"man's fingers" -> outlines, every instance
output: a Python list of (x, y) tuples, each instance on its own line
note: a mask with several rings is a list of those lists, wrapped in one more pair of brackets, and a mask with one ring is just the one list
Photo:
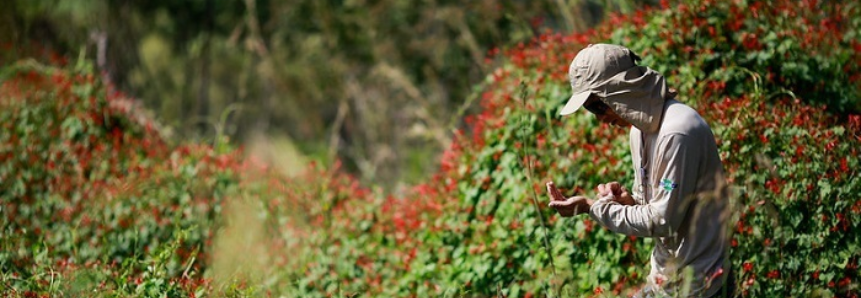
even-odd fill
[(633, 205), (636, 203), (635, 202), (629, 192), (625, 191), (618, 197), (618, 202), (624, 205)]
[(565, 200), (557, 200), (555, 201), (551, 201), (549, 204), (549, 206), (554, 207), (563, 207), (571, 204)]
[(558, 200), (564, 200), (565, 198), (564, 196), (559, 189), (555, 187), (555, 184), (553, 187), (553, 190), (555, 194), (556, 195)]
[(564, 200), (565, 198), (564, 196), (555, 185), (552, 182), (548, 185), (550, 186), (550, 190), (557, 201), (558, 200)]
[(620, 195), (622, 191), (622, 187), (621, 184), (615, 181), (608, 183), (606, 187), (609, 188), (609, 192), (611, 192), (615, 195)]
[(621, 184), (620, 183), (616, 181), (613, 181), (606, 184), (606, 185), (610, 187), (610, 188), (616, 190), (614, 189), (619, 189), (621, 188)]
[(558, 207), (562, 208), (567, 207), (574, 205), (578, 202), (578, 197), (572, 197), (566, 199), (554, 201), (550, 202), (550, 206), (553, 207)]
[(552, 182), (548, 182), (547, 185), (547, 190), (548, 194), (551, 198), (551, 201), (557, 200), (556, 194), (554, 190), (554, 187)]
[(600, 184), (597, 186), (597, 190), (599, 194), (603, 195), (605, 192), (605, 184)]
[(564, 197), (558, 189), (553, 182), (549, 182), (546, 184), (547, 186), (548, 193), (551, 197), (551, 201), (556, 201), (566, 199)]

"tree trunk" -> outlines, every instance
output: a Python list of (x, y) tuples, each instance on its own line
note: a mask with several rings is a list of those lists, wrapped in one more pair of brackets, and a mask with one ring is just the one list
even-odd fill
[(203, 46), (201, 50), (200, 67), (200, 81), (196, 105), (196, 115), (198, 119), (197, 123), (197, 133), (201, 135), (205, 134), (207, 129), (210, 124), (207, 120), (209, 119), (209, 106), (210, 100), (209, 96), (211, 53), (211, 35), (213, 34), (214, 18), (213, 0), (206, 0), (206, 30), (203, 32), (204, 36)]

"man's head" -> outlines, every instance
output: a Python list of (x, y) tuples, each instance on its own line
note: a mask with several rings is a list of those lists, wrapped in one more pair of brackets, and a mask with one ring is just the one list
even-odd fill
[(588, 103), (591, 111), (596, 114), (601, 121), (621, 126), (632, 125), (643, 132), (654, 132), (659, 129), (666, 100), (673, 98), (676, 94), (667, 87), (664, 77), (649, 67), (636, 65), (640, 58), (630, 50), (622, 46), (605, 44), (593, 44), (583, 49), (576, 55), (569, 68), (569, 78), (573, 93), (561, 111), (561, 115), (571, 114)]
[(570, 65), (568, 74), (573, 93), (560, 114), (566, 115), (576, 111), (592, 96), (607, 97), (613, 87), (613, 78), (636, 66), (636, 61), (641, 59), (623, 46), (604, 44), (595, 44), (588, 46), (579, 52)]

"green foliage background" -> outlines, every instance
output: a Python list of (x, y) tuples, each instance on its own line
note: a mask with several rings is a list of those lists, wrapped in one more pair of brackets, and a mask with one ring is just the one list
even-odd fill
[(338, 164), (311, 166), (299, 176), (286, 176), (254, 156), (244, 157), (219, 134), (209, 144), (173, 141), (127, 97), (108, 86), (89, 62), (35, 51), (36, 60), (3, 60), (0, 119), (6, 133), (0, 137), (0, 193), (3, 227), (0, 237), (0, 290), (14, 297), (78, 295), (96, 288), (99, 295), (114, 297), (210, 296), (367, 297), (553, 297), (614, 296), (628, 294), (643, 284), (652, 241), (614, 234), (584, 218), (560, 219), (544, 206), (543, 183), (551, 178), (567, 193), (591, 191), (597, 183), (615, 179), (629, 185), (632, 177), (625, 131), (603, 125), (584, 112), (561, 119), (557, 114), (569, 92), (566, 77), (567, 65), (579, 49), (596, 42), (624, 43), (645, 58), (642, 63), (666, 73), (669, 83), (680, 90), (680, 99), (698, 110), (714, 128), (733, 193), (729, 231), (733, 234), (731, 253), (739, 297), (857, 297), (859, 290), (859, 156), (861, 125), (859, 112), (861, 24), (858, 4), (776, 1), (767, 6), (760, 3), (702, 1), (685, 1), (611, 17), (596, 29), (574, 34), (545, 32), (527, 42), (501, 48), (494, 66), (466, 102), (481, 108), (463, 118), (467, 128), (455, 132), (432, 177), (395, 195), (361, 183)]
[(301, 153), (292, 159), (303, 160), (305, 156), (331, 164), (336, 159), (343, 161), (346, 169), (366, 181), (375, 181), (392, 190), (424, 178), (437, 165), (427, 157), (440, 153), (451, 140), (451, 130), (461, 125), (462, 111), (472, 109), (463, 103), (477, 83), (495, 65), (484, 63), (489, 53), (505, 45), (526, 41), (549, 27), (560, 30), (586, 30), (612, 11), (630, 12), (648, 1), (632, 0), (452, 1), (448, 0), (321, 1), (219, 0), (156, 1), (60, 0), (13, 0), (5, 2), (0, 23), (0, 41), (23, 45), (36, 42), (59, 53), (85, 52), (117, 87), (135, 96), (171, 130), (165, 132), (179, 138), (210, 140), (219, 132), (230, 137), (233, 144), (256, 148), (259, 143), (291, 143)]

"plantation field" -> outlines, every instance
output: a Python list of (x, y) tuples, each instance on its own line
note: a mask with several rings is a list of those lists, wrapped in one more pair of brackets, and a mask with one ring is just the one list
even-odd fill
[(467, 101), (481, 110), (465, 117), (463, 127), (439, 159), (440, 167), (425, 180), (396, 195), (362, 183), (334, 164), (312, 163), (298, 175), (289, 175), (234, 146), (221, 134), (208, 144), (170, 139), (164, 127), (130, 98), (103, 81), (86, 59), (60, 56), (44, 51), (7, 46), (0, 58), (0, 289), (3, 297), (612, 297), (630, 295), (643, 284), (654, 240), (614, 234), (584, 216), (563, 219), (546, 206), (545, 182), (552, 180), (566, 192), (592, 194), (595, 185), (615, 179), (629, 186), (633, 178), (627, 131), (602, 124), (586, 113), (557, 116), (570, 92), (567, 79), (568, 62), (589, 43), (625, 44), (644, 58), (641, 63), (664, 73), (670, 85), (680, 91), (679, 100), (697, 109), (713, 128), (731, 189), (731, 262), (736, 275), (737, 297), (858, 297), (861, 289), (858, 265), (861, 258), (861, 65), (861, 6), (855, 3), (777, 0), (766, 5), (761, 2), (690, 0), (616, 16), (593, 30), (569, 35), (543, 31), (530, 41), (493, 50), (487, 58), (502, 65), (491, 72)]

